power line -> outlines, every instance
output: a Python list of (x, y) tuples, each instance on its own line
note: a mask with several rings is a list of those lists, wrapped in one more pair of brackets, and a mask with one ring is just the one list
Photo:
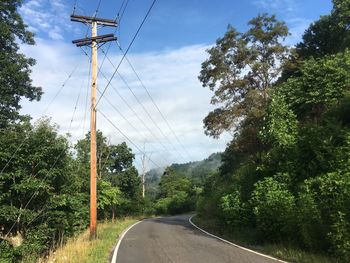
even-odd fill
[[(135, 126), (120, 112), (105, 96), (104, 98), (111, 107), (126, 121), (140, 136), (141, 137), (145, 140), (145, 138)], [(163, 159), (165, 162), (166, 163), (170, 163), (169, 160), (168, 160), (162, 155), (160, 155)], [(100, 90), (97, 91), (100, 93)], [(152, 150), (155, 150), (153, 147)]]
[(129, 2), (129, 0), (127, 0), (125, 5), (119, 17), (119, 18), (118, 20), (119, 24), (122, 19), (124, 15), (124, 14)]
[(102, 94), (98, 101), (97, 100), (96, 106), (97, 108), (98, 103), (105, 93), (111, 82), (118, 70), (126, 55), (130, 49), (140, 31), (150, 13), (156, 1), (157, 0), (153, 0), (153, 1), (146, 14), (137, 30), (128, 46), (128, 47), (119, 63), (111, 77), (107, 84), (105, 88), (103, 89)]
[[(138, 103), (143, 109), (149, 118), (162, 135), (168, 142), (177, 153), (182, 158), (185, 160), (187, 159), (180, 153), (169, 139), (164, 133), (157, 123), (146, 108), (136, 95), (128, 84), (127, 82), (117, 70), (117, 73), (120, 79), (121, 79), (132, 94), (135, 99)], [(113, 63), (109, 58), (110, 57), (106, 56), (111, 65), (115, 68), (114, 64)], [(102, 52), (104, 52), (102, 48)], [(101, 95), (100, 99), (102, 97)]]
[[(146, 124), (144, 121), (131, 106), (127, 101), (121, 94), (114, 86), (115, 85), (111, 84), (112, 89), (113, 89), (124, 103), (132, 112), (142, 124), (159, 144), (163, 147), (166, 152), (169, 152), (169, 150), (154, 133)], [(105, 75), (101, 70), (101, 68), (99, 68), (99, 71), (106, 80), (108, 81), (108, 79)], [(89, 58), (89, 56), (82, 48), (83, 53)], [(100, 92), (102, 91), (98, 90), (100, 94), (102, 93)], [(170, 163), (168, 160), (167, 163)], [(127, 82), (126, 85), (128, 85)], [(106, 99), (106, 97), (103, 98)]]
[[(17, 215), (17, 220), (14, 222), (5, 236), (9, 236), (8, 235), (12, 230), (16, 223), (20, 218), (22, 214), (22, 211), (25, 210), (34, 198), (39, 192), (39, 189), (37, 189), (32, 195), (31, 197), (26, 204), (23, 209), (21, 207), (20, 210), (18, 217)], [(72, 123), (74, 119), (77, 108), (78, 102), (81, 94), (82, 86), (81, 87), (79, 90), (78, 96), (76, 101), (74, 107), (73, 113), (71, 118), (69, 127), (68, 132), (69, 134), (71, 127)], [(54, 162), (50, 167), (49, 170), (50, 170), (56, 165), (58, 161), (66, 150), (68, 149), (64, 148), (57, 157)], [(40, 172), (41, 171), (37, 171), (37, 173), (32, 176), (31, 179), (34, 179)], [(39, 161), (34, 167), (33, 169), (35, 169), (40, 163)], [(44, 177), (42, 181), (46, 179), (48, 175), (48, 172)]]
[[(127, 6), (129, 2), (129, 0), (123, 0), (123, 1), (116, 16), (115, 21), (117, 21), (118, 25), (118, 27), (114, 30), (113, 34), (116, 34), (117, 30), (119, 30), (119, 35), (120, 33), (120, 24), (125, 11)], [(112, 44), (112, 42), (111, 41), (108, 45), (106, 53), (108, 53)], [(103, 65), (106, 58), (106, 56), (104, 56), (102, 62), (100, 66), (101, 69)], [(126, 3), (121, 15), (120, 14), (121, 11), (123, 7), (125, 2), (127, 2)], [(100, 72), (100, 68), (98, 74), (98, 76)]]
[[(75, 72), (78, 67), (80, 63), (80, 61), (73, 69), (63, 83), (59, 89), (49, 103), (44, 110), (40, 115), (44, 115), (52, 104), (62, 91), (66, 85), (69, 80)], [(1, 175), (11, 162), (12, 160), (28, 138), (29, 137), (25, 137), (22, 141), (21, 143), (16, 149), (0, 172), (0, 176)]]
[[(192, 159), (193, 159), (192, 157), (180, 141), (178, 137), (166, 118), (164, 116), (157, 104), (155, 102), (150, 93), (146, 87), (130, 61), (126, 55), (125, 58), (125, 59), (128, 63), (134, 73), (139, 81), (141, 85), (146, 92), (152, 103), (155, 107), (168, 127), (175, 137), (178, 143), (189, 157)], [(117, 40), (117, 44), (121, 52), (124, 54), (124, 52), (121, 46)]]
[[(128, 136), (121, 131), (105, 114), (98, 109), (95, 110), (97, 111), (119, 132), (123, 137), (129, 141), (129, 143), (133, 145), (141, 154), (145, 154), (140, 148), (140, 147), (135, 144), (132, 140), (128, 138)], [(161, 168), (160, 166), (151, 159), (150, 160), (157, 168)]]
[(94, 15), (95, 19), (96, 17), (100, 7), (101, 1), (102, 0), (99, 0), (96, 10)]
[(77, 1), (78, 0), (75, 0), (74, 3), (73, 8), (73, 12), (71, 13), (75, 14), (76, 7)]
[[(91, 65), (90, 64), (89, 69), (87, 85), (86, 94), (85, 103), (85, 107), (83, 123), (83, 136), (85, 136), (85, 128), (86, 118), (88, 106), (88, 99), (90, 84), (91, 69)], [(83, 48), (81, 48), (83, 52), (87, 55), (87, 54)], [(88, 55), (89, 63), (91, 63), (91, 60), (89, 56)]]

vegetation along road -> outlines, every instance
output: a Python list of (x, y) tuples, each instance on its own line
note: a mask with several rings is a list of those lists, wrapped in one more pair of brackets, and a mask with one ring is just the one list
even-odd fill
[(159, 263), (170, 262), (179, 262), (183, 263), (190, 262), (220, 262), (261, 263), (272, 263), (280, 261), (259, 255), (231, 245), (208, 235), (195, 228), (189, 221), (190, 215), (183, 215), (179, 216), (175, 216), (149, 219), (145, 220), (131, 228), (122, 239), (117, 252), (116, 262), (145, 262)]

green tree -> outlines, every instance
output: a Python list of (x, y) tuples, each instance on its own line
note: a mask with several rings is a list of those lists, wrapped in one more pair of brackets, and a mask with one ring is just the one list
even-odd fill
[(27, 26), (23, 22), (18, 10), (22, 3), (22, 0), (3, 0), (0, 4), (0, 128), (2, 128), (9, 124), (21, 118), (19, 114), (20, 107), (20, 101), (23, 97), (28, 99), (31, 101), (40, 99), (42, 94), (41, 88), (33, 86), (30, 76), (31, 70), (30, 68), (35, 64), (35, 60), (28, 58), (19, 52), (19, 48), (17, 40), (19, 40), (26, 44), (33, 45), (34, 43), (33, 34), (27, 30)]
[(102, 180), (99, 180), (98, 183), (98, 209), (103, 213), (108, 216), (111, 214), (112, 217), (112, 221), (115, 218), (118, 206), (122, 205), (123, 199), (122, 194), (118, 187), (113, 187), (110, 182)]
[(335, 55), (328, 55), (318, 59), (312, 58), (301, 63), (298, 76), (289, 78), (285, 83), (281, 84), (280, 88), (285, 97), (286, 102), (297, 115), (299, 119), (305, 120), (309, 120), (317, 122), (321, 120), (324, 113), (337, 103), (342, 98), (349, 92), (350, 78), (348, 73), (350, 69), (350, 51), (346, 51)]
[[(256, 183), (254, 193), (253, 191), (251, 202), (253, 206), (253, 211), (256, 218), (257, 227), (261, 234), (261, 238), (275, 242), (284, 240), (287, 235), (291, 240), (295, 229), (295, 198), (290, 192), (286, 183), (276, 178), (268, 177), (263, 180)], [(286, 176), (278, 176), (282, 178)]]
[[(1, 228), (0, 237), (5, 238), (10, 237), (9, 241), (24, 238), (17, 248), (11, 247), (10, 252), (19, 259), (26, 255), (30, 255), (34, 258), (41, 253), (51, 248), (55, 242), (62, 241), (76, 231), (86, 227), (88, 215), (87, 206), (87, 196), (79, 192), (80, 185), (79, 178), (73, 176), (72, 158), (69, 152), (68, 142), (65, 137), (58, 135), (57, 127), (51, 124), (48, 119), (42, 119), (33, 126), (27, 122), (9, 126), (6, 134), (0, 133), (1, 155), (0, 159), (3, 170), (0, 176), (0, 216)], [(11, 162), (6, 163), (12, 157)]]
[(189, 211), (194, 208), (194, 193), (191, 181), (184, 176), (177, 173), (171, 168), (167, 167), (163, 175), (159, 184), (159, 194), (158, 199), (156, 205), (156, 209), (158, 213), (165, 214), (175, 214)]
[(208, 50), (209, 55), (209, 59), (202, 63), (202, 69), (200, 73), (199, 79), (202, 83), (203, 87), (207, 87), (214, 92), (211, 103), (220, 106), (213, 111), (204, 119), (205, 133), (216, 138), (223, 132), (226, 131), (232, 132), (234, 127), (240, 127), (238, 124), (253, 122), (263, 117), (270, 90), (280, 74), (282, 70), (282, 65), (285, 60), (288, 53), (288, 48), (282, 44), (283, 39), (288, 35), (288, 29), (284, 22), (279, 21), (273, 16), (269, 16), (265, 14), (256, 17), (249, 21), (249, 30), (243, 34), (238, 32), (230, 25), (223, 38), (219, 38), (216, 43), (216, 46)]
[(300, 58), (304, 59), (312, 57), (317, 58), (344, 51), (350, 44), (350, 24), (349, 20), (350, 16), (350, 4), (349, 0), (333, 0), (333, 8), (330, 15), (323, 16), (317, 21), (311, 24), (309, 28), (305, 32), (303, 36), (303, 41), (296, 46), (297, 53)]

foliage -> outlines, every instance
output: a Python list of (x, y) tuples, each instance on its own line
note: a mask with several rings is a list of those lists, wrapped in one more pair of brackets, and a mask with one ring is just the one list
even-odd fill
[[(209, 50), (209, 59), (202, 63), (202, 70), (199, 77), (205, 87), (209, 87), (214, 93), (212, 102), (225, 105), (209, 114), (204, 121), (207, 134), (215, 137), (236, 125), (237, 130), (222, 156), (222, 165), (216, 174), (207, 178), (198, 202), (197, 208), (199, 216), (213, 222), (222, 234), (232, 233), (237, 236), (243, 233), (255, 233), (252, 240), (258, 240), (260, 245), (273, 244), (297, 247), (296, 250), (306, 250), (321, 254), (326, 253), (337, 262), (348, 262), (350, 258), (350, 190), (349, 186), (350, 134), (349, 50), (349, 19), (350, 2), (346, 0), (333, 0), (334, 7), (330, 14), (322, 17), (306, 30), (303, 39), (289, 54), (288, 59), (279, 59), (283, 73), (277, 82), (273, 76), (266, 91), (268, 95), (265, 103), (255, 104), (257, 111), (253, 110), (246, 97), (242, 97), (236, 81), (243, 81), (247, 71), (238, 71), (246, 66), (240, 59), (245, 57), (245, 52), (239, 53), (245, 34), (239, 34), (231, 26), (224, 37), (219, 39), (216, 46)], [(305, 259), (293, 255), (288, 257), (301, 262)], [(249, 95), (248, 88), (240, 82), (242, 90), (248, 91), (244, 95)], [(254, 57), (252, 63), (260, 63), (259, 57)], [(254, 114), (260, 118), (253, 118)], [(245, 107), (242, 111), (236, 110)]]
[(281, 65), (286, 58), (289, 49), (280, 42), (288, 35), (288, 29), (284, 23), (277, 20), (274, 16), (270, 16), (263, 14), (249, 21), (249, 29), (245, 34), (237, 32), (235, 28), (229, 26), (223, 38), (219, 38), (216, 43), (216, 46), (208, 50), (209, 55), (209, 59), (202, 63), (202, 69), (200, 73), (199, 79), (202, 83), (203, 87), (207, 87), (215, 93), (210, 103), (220, 106), (214, 110), (210, 112), (204, 120), (205, 133), (216, 138), (225, 131), (231, 132), (235, 126), (237, 128), (245, 119), (259, 120), (264, 114), (269, 92), (280, 73), (282, 69)]
[(163, 175), (159, 184), (159, 194), (155, 206), (157, 213), (164, 214), (176, 214), (190, 211), (194, 209), (194, 200), (195, 192), (191, 181), (186, 177), (176, 173), (171, 167), (167, 167)]
[(3, 128), (9, 124), (23, 118), (19, 113), (20, 107), (20, 101), (23, 97), (28, 99), (31, 101), (40, 99), (42, 94), (41, 88), (33, 86), (30, 78), (31, 68), (35, 63), (35, 60), (27, 57), (19, 52), (18, 40), (22, 41), (22, 43), (32, 45), (34, 44), (33, 34), (27, 30), (27, 26), (23, 22), (18, 10), (22, 3), (22, 0), (3, 0), (0, 4), (0, 89), (0, 128)]
[(324, 112), (344, 97), (349, 90), (350, 78), (348, 73), (350, 69), (350, 51), (344, 51), (346, 52), (328, 56), (317, 59), (312, 58), (302, 63), (299, 69), (299, 76), (289, 78), (286, 82), (281, 85), (281, 93), (285, 94), (285, 99), (287, 103), (297, 114), (299, 119), (304, 119), (306, 118), (313, 121), (319, 121), (322, 117)]
[(330, 15), (323, 16), (317, 21), (311, 24), (305, 32), (303, 36), (303, 41), (297, 45), (297, 54), (303, 59), (312, 57), (316, 58), (331, 54), (335, 54), (343, 51), (349, 46), (350, 42), (349, 20), (350, 14), (350, 4), (348, 0), (333, 0), (334, 7)]
[(261, 234), (261, 237), (277, 241), (281, 241), (286, 236), (291, 237), (295, 228), (294, 229), (295, 207), (295, 199), (288, 189), (286, 183), (277, 180), (271, 177), (268, 177), (263, 180), (258, 182), (252, 194), (251, 202), (253, 207), (253, 211), (256, 218), (257, 227)]
[[(207, 158), (201, 161), (197, 161), (180, 164), (175, 163), (175, 164), (170, 165), (170, 168), (174, 170), (176, 173), (181, 174), (188, 178), (198, 187), (202, 187), (205, 180), (211, 173), (216, 172), (219, 168), (221, 164), (221, 153), (213, 153)], [(155, 168), (146, 173), (146, 196), (152, 199), (156, 197), (158, 189), (158, 185), (165, 169)]]
[(285, 147), (292, 146), (296, 143), (297, 137), (297, 120), (295, 115), (288, 106), (282, 94), (276, 93), (272, 95), (272, 96), (267, 109), (267, 113), (264, 122), (265, 125), (262, 126), (260, 133), (266, 142), (272, 145), (279, 147)]
[(240, 226), (241, 222), (242, 208), (242, 204), (239, 191), (235, 191), (231, 193), (223, 196), (220, 201), (220, 208), (222, 212), (226, 224), (231, 226), (234, 228), (236, 228)]

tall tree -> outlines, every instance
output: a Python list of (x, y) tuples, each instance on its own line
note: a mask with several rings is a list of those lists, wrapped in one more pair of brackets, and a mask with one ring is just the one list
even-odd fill
[(215, 92), (210, 102), (218, 107), (208, 114), (204, 121), (205, 130), (206, 134), (217, 138), (225, 131), (234, 132), (234, 127), (238, 128), (251, 120), (261, 119), (264, 113), (270, 90), (281, 72), (283, 63), (288, 53), (288, 48), (281, 43), (288, 34), (288, 29), (284, 22), (278, 21), (275, 16), (270, 16), (264, 13), (249, 21), (249, 30), (245, 33), (240, 33), (230, 25), (223, 38), (218, 39), (215, 46), (207, 51), (209, 54), (209, 59), (202, 63), (202, 68), (199, 78), (203, 86)]
[(35, 60), (31, 58), (27, 58), (24, 54), (19, 53), (19, 47), (17, 41), (17, 39), (26, 44), (33, 45), (34, 43), (33, 34), (27, 30), (27, 28), (18, 12), (18, 8), (22, 5), (22, 0), (2, 0), (0, 3), (0, 127), (4, 127), (10, 123), (15, 121), (22, 117), (19, 115), (20, 105), (20, 101), (23, 97), (28, 99), (31, 101), (40, 99), (42, 94), (41, 88), (33, 86), (30, 76), (31, 71), (31, 67), (35, 64)]

